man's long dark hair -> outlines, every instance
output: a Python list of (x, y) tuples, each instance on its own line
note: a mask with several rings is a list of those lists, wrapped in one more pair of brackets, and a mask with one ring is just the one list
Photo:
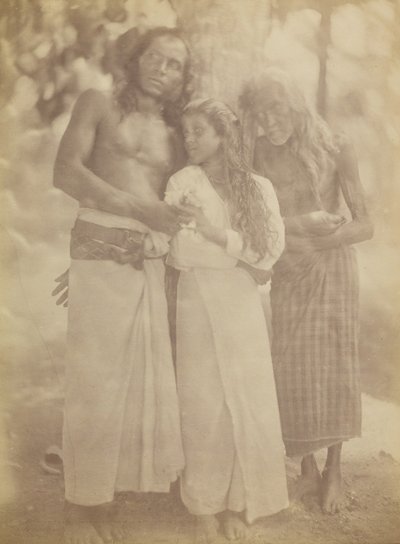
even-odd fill
[(184, 66), (182, 85), (171, 94), (163, 99), (163, 115), (167, 124), (173, 126), (178, 126), (183, 109), (190, 99), (191, 91), (191, 73), (190, 52), (187, 44), (180, 30), (176, 28), (156, 27), (141, 35), (133, 28), (121, 37), (120, 47), (123, 57), (121, 66), (125, 77), (123, 81), (116, 87), (115, 96), (118, 105), (121, 110), (122, 116), (136, 110), (135, 92), (132, 92), (133, 88), (138, 88), (139, 84), (139, 60), (154, 40), (159, 37), (168, 36), (176, 38), (183, 42), (187, 51), (187, 59)]

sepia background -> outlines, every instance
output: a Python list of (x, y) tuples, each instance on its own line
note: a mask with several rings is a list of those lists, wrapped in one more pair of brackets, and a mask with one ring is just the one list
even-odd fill
[[(51, 296), (55, 278), (69, 266), (69, 235), (77, 204), (52, 186), (52, 169), (57, 147), (78, 94), (89, 88), (109, 90), (118, 69), (119, 37), (132, 26), (141, 32), (154, 26), (182, 26), (192, 50), (195, 96), (211, 96), (222, 99), (238, 110), (238, 98), (244, 82), (264, 66), (274, 64), (288, 70), (335, 131), (345, 131), (352, 139), (358, 154), (360, 172), (375, 230), (374, 240), (358, 245), (361, 282), (361, 358), (364, 399), (364, 437), (344, 446), (345, 510), (337, 517), (328, 519), (318, 512), (317, 504), (295, 505), (280, 517), (254, 527), (253, 542), (266, 543), (351, 543), (391, 544), (400, 541), (400, 498), (394, 488), (400, 472), (400, 439), (398, 430), (400, 391), (398, 361), (400, 350), (400, 256), (398, 239), (400, 204), (400, 2), (392, 0), (2, 0), (0, 7), (0, 100), (1, 253), (4, 265), (1, 271), (1, 324), (2, 418), (0, 422), (0, 535), (5, 543), (58, 542), (62, 529), (62, 476), (46, 474), (39, 465), (45, 451), (50, 444), (60, 444), (62, 415), (66, 309), (56, 306)], [(146, 497), (139, 500), (123, 499), (139, 533), (138, 542), (185, 542), (190, 534), (190, 521), (175, 495), (171, 497)], [(296, 476), (296, 466), (288, 461), (289, 484)]]

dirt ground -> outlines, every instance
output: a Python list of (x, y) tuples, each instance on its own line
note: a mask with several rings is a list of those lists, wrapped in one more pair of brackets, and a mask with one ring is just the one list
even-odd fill
[[(400, 544), (400, 465), (397, 455), (400, 451), (397, 433), (400, 410), (395, 404), (364, 396), (364, 437), (345, 444), (343, 469), (344, 481), (344, 505), (341, 513), (335, 516), (324, 515), (320, 512), (317, 500), (311, 497), (302, 503), (292, 503), (288, 510), (253, 524), (248, 542), (262, 544)], [(12, 384), (7, 405), (5, 425), (8, 457), (2, 464), (12, 476), (13, 497), (1, 504), (0, 544), (57, 544), (62, 542), (63, 520), (63, 476), (46, 474), (40, 466), (43, 453), (50, 444), (59, 444), (62, 419), (62, 379), (56, 368), (51, 370), (44, 365), (41, 371), (26, 368), (8, 377)], [(180, 502), (176, 485), (169, 495), (164, 494), (122, 495), (118, 497), (122, 521), (131, 527), (132, 536), (125, 544), (174, 544), (191, 542), (193, 535), (193, 522)], [(289, 460), (287, 466), (290, 490), (295, 484), (299, 465)], [(222, 535), (217, 544), (226, 542)], [(324, 463), (321, 455), (318, 463)]]

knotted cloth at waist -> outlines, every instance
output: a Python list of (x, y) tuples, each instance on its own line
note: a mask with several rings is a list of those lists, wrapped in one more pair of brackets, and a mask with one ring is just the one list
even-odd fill
[(140, 232), (125, 228), (117, 228), (100, 225), (77, 219), (71, 232), (70, 255), (72, 259), (87, 260), (112, 260), (121, 264), (130, 263), (135, 269), (142, 270), (145, 257), (145, 253), (144, 242), (146, 237), (146, 233)]

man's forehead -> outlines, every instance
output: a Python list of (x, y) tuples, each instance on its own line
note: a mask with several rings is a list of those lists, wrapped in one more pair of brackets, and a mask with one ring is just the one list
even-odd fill
[(168, 35), (161, 36), (155, 37), (149, 45), (148, 49), (155, 49), (161, 52), (166, 55), (178, 58), (182, 61), (188, 57), (188, 53), (187, 48), (183, 41), (177, 36)]

